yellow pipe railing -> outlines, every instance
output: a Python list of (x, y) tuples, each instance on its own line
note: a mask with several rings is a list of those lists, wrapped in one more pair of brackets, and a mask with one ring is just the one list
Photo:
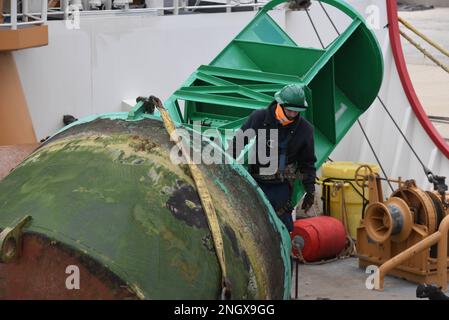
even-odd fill
[(384, 284), (384, 279), (386, 274), (412, 257), (438, 243), (437, 270), (437, 285), (446, 291), (447, 287), (447, 266), (448, 242), (449, 220), (449, 216), (446, 216), (441, 223), (438, 231), (432, 234), (416, 244), (392, 258), (380, 266), (378, 272), (378, 281), (375, 285), (375, 290), (383, 290)]
[(438, 244), (438, 255), (437, 266), (438, 280), (438, 284), (443, 290), (447, 290), (447, 280), (448, 282), (447, 273), (447, 266), (448, 244), (449, 218), (448, 215), (441, 223), (439, 229), (441, 236), (440, 240)]

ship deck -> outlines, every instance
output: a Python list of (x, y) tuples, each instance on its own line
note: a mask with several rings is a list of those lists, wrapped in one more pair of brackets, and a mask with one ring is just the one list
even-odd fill
[[(416, 292), (417, 284), (412, 283), (396, 277), (389, 276), (385, 277), (384, 287), (384, 291), (368, 290), (365, 285), (367, 279), (370, 275), (363, 269), (358, 268), (358, 258), (347, 258), (320, 265), (309, 265), (299, 264), (298, 269), (298, 300), (315, 300), (319, 299), (342, 300), (416, 300)], [(292, 297), (295, 298), (295, 274), (293, 274), (292, 289)], [(295, 273), (295, 264), (293, 270)]]

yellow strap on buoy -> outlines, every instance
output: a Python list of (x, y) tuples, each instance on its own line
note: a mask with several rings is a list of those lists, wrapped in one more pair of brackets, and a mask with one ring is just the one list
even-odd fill
[(165, 128), (171, 138), (176, 144), (187, 161), (191, 175), (195, 183), (208, 223), (212, 236), (216, 253), (220, 266), (222, 274), (222, 286), (221, 299), (226, 300), (231, 299), (231, 289), (229, 280), (227, 276), (223, 239), (216, 212), (212, 200), (202, 173), (197, 166), (197, 165), (192, 162), (189, 151), (185, 147), (180, 137), (176, 132), (176, 128), (169, 114), (158, 97), (151, 96), (150, 99), (160, 112)]

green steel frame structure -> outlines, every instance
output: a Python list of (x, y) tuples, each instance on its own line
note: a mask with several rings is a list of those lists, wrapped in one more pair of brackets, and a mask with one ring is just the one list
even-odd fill
[[(353, 22), (329, 45), (325, 49), (308, 48), (295, 43), (289, 36), (269, 15), (269, 11), (287, 1), (273, 0), (262, 8), (252, 21), (227, 45), (210, 64), (200, 66), (172, 96), (165, 103), (174, 121), (192, 129), (195, 122), (202, 123), (201, 130), (212, 129), (226, 141), (225, 130), (235, 131), (240, 128), (247, 118), (254, 110), (267, 107), (274, 99), (274, 93), (287, 84), (300, 83), (307, 86), (307, 96), (310, 107), (304, 116), (314, 126), (317, 161), (316, 166), (320, 167), (354, 123), (373, 102), (380, 88), (383, 77), (383, 61), (381, 51), (375, 36), (365, 23), (363, 17), (342, 0), (325, 0), (321, 1), (342, 10)], [(293, 202), (297, 202), (303, 194), (300, 184), (296, 184)]]

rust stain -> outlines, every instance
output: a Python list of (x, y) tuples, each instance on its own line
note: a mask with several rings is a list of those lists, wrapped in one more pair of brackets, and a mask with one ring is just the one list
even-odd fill
[[(89, 299), (135, 299), (139, 297), (128, 285), (109, 270), (89, 257), (68, 247), (37, 234), (24, 234), (22, 255), (16, 260), (7, 264), (0, 264), (0, 299), (53, 299), (57, 300), (74, 299), (84, 300)], [(66, 287), (66, 281), (70, 274), (66, 274), (66, 268), (72, 265), (77, 266), (79, 270), (80, 288), (71, 290)]]

